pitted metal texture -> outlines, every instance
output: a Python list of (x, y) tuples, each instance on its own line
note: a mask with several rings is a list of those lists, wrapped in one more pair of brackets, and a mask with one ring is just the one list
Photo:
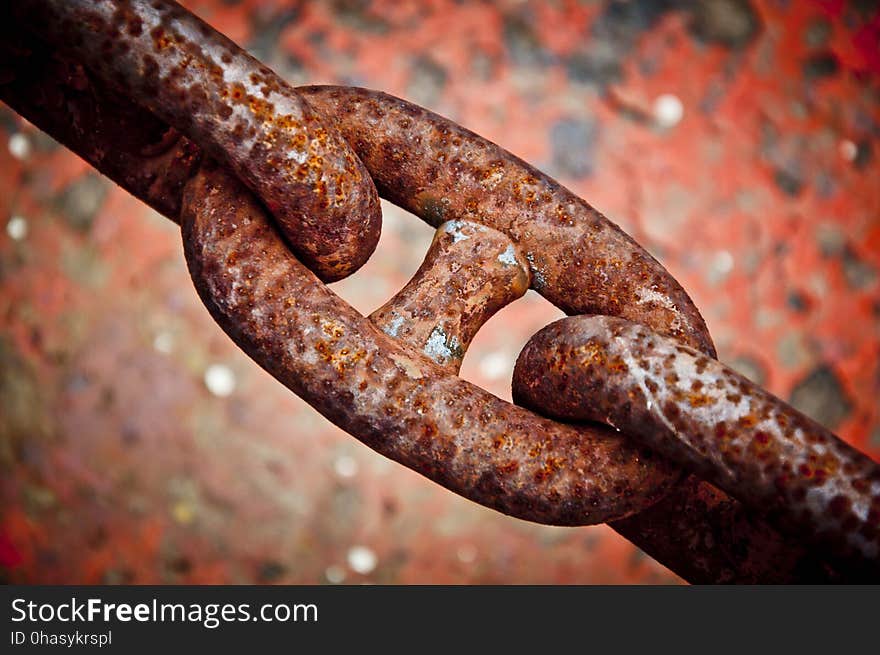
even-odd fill
[[(560, 423), (504, 402), (455, 376), (469, 341), (487, 318), (530, 286), (569, 314), (608, 314), (644, 325), (661, 341), (714, 365), (714, 348), (702, 318), (685, 291), (653, 257), (585, 201), (497, 145), (428, 110), (379, 92), (347, 87), (292, 87), (174, 2), (24, 0), (12, 9), (33, 31), (11, 49), (16, 72), (0, 86), (3, 99), (146, 202), (182, 225), (187, 262), (197, 290), (215, 319), (245, 352), (329, 419), (380, 452), (460, 494), (513, 516), (548, 523), (579, 526), (603, 520), (689, 580), (701, 582), (746, 582), (839, 579), (840, 572), (786, 531), (790, 525), (729, 482), (736, 473), (712, 474), (707, 450), (689, 459), (661, 446), (670, 418), (654, 423), (635, 409), (637, 367), (619, 381), (618, 410), (642, 417), (629, 426), (612, 411), (567, 418), (598, 418), (618, 427)], [(396, 297), (366, 319), (321, 284), (356, 271), (374, 248), (380, 227), (376, 191), (440, 229), (421, 269)], [(847, 507), (832, 498), (843, 526), (854, 512), (868, 522), (850, 527), (870, 541), (878, 516), (851, 499)], [(540, 360), (532, 349), (531, 379), (540, 381), (555, 359)], [(593, 392), (613, 398), (615, 387), (590, 382)], [(687, 435), (699, 437), (701, 426), (681, 416)], [(747, 503), (728, 496), (698, 476), (706, 476)], [(845, 471), (849, 484), (863, 472)], [(871, 556), (857, 547), (851, 557)], [(760, 389), (749, 396), (761, 404)]]

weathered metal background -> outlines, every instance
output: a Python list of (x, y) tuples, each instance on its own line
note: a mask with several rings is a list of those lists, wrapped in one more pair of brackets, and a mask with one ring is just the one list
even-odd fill
[[(880, 328), (880, 190), (876, 186), (880, 129), (880, 14), (866, 2), (677, 2), (497, 3), (227, 2), (183, 3), (295, 83), (343, 83), (378, 88), (426, 105), (497, 142), (561, 180), (646, 245), (684, 285), (705, 315), (722, 359), (875, 457), (880, 456)], [(0, 115), (8, 146), (0, 152), (0, 200), (5, 232), (0, 238), (0, 565), (6, 580), (24, 582), (670, 582), (676, 578), (606, 528), (548, 528), (510, 519), (456, 497), (378, 456), (331, 426), (242, 355), (205, 313), (186, 274), (178, 230), (4, 109)], [(382, 305), (416, 271), (433, 230), (386, 204), (383, 236), (376, 254), (361, 272), (334, 287), (365, 314)], [(470, 347), (461, 375), (508, 398), (509, 375), (521, 344), (559, 313), (532, 293), (489, 321)]]

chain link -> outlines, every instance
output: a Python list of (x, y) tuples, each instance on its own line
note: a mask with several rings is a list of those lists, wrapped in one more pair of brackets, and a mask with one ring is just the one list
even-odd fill
[(704, 477), (752, 507), (759, 507), (777, 526), (801, 536), (843, 566), (875, 576), (880, 540), (877, 522), (880, 509), (880, 466), (799, 412), (724, 365), (680, 343), (622, 319), (604, 316), (578, 316), (558, 321), (533, 336), (520, 355), (513, 377), (514, 401), (565, 420), (596, 420), (613, 426)]
[[(728, 418), (709, 415), (711, 403), (675, 401), (675, 419), (657, 400), (679, 388), (666, 377), (681, 368), (664, 355), (696, 357), (711, 373), (704, 388), (731, 375), (718, 364), (704, 321), (682, 287), (642, 248), (582, 199), (498, 146), (425, 109), (382, 93), (347, 87), (292, 87), (199, 19), (167, 0), (22, 0), (6, 10), (31, 28), (33, 35), (8, 35), (7, 54), (16, 72), (0, 88), (3, 100), (137, 196), (181, 225), (190, 274), (211, 315), (247, 354), (331, 421), (378, 451), (473, 501), (520, 518), (565, 526), (607, 522), (650, 554), (692, 582), (783, 582), (877, 578), (880, 479), (876, 465), (762, 390), (735, 384), (738, 403), (767, 409), (754, 423), (718, 436), (703, 429)], [(590, 339), (570, 345), (571, 352), (615, 346), (599, 359), (570, 356), (562, 373), (558, 349), (569, 343), (541, 332), (520, 358), (515, 385), (517, 397), (543, 413), (620, 426), (559, 423), (497, 398), (454, 375), (475, 332), (493, 313), (530, 287), (570, 314), (612, 315), (645, 327), (600, 343)], [(345, 277), (367, 260), (380, 233), (377, 192), (439, 229), (422, 267), (405, 289), (368, 319), (359, 314), (320, 282)], [(789, 416), (800, 437), (761, 448), (761, 420)], [(712, 455), (710, 445), (729, 436), (738, 450)], [(751, 494), (746, 472), (766, 483), (773, 469), (772, 486)], [(637, 354), (649, 362), (650, 374), (626, 363)], [(816, 529), (826, 549), (811, 547)], [(582, 397), (587, 388), (604, 403)], [(712, 479), (736, 499), (696, 475)]]

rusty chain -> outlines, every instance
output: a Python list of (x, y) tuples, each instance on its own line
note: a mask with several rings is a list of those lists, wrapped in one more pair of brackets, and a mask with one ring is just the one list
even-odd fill
[[(292, 87), (205, 23), (170, 0), (18, 0), (0, 11), (6, 29), (0, 98), (139, 198), (181, 225), (187, 262), (197, 290), (215, 320), (248, 355), (330, 420), (374, 449), (465, 497), (518, 518), (559, 525), (606, 523), (691, 582), (876, 581), (880, 567), (880, 466), (779, 400), (719, 364), (704, 321), (686, 293), (663, 267), (610, 221), (565, 188), (493, 143), (423, 108), (382, 93), (349, 87)], [(423, 264), (408, 286), (366, 319), (321, 283), (350, 275), (370, 256), (378, 240), (381, 220), (377, 193), (439, 228)], [(537, 412), (504, 402), (456, 375), (470, 340), (487, 318), (531, 287), (560, 308), (575, 316), (553, 324), (533, 337), (516, 363), (514, 398)], [(542, 415), (576, 421), (595, 420), (606, 425), (558, 422)]]

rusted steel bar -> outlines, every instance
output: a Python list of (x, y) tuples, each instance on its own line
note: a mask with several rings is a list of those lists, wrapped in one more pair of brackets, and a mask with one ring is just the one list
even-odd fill
[(880, 577), (880, 465), (790, 406), (727, 367), (693, 349), (624, 319), (602, 316), (577, 316), (556, 321), (533, 336), (518, 358), (513, 380), (514, 397), (523, 405), (563, 420), (592, 420), (611, 425), (707, 479), (750, 506), (755, 507), (775, 525), (827, 548), (831, 557), (849, 567), (873, 572), (873, 579)]
[(17, 16), (98, 76), (195, 141), (214, 158), (228, 165), (269, 208), (297, 255), (325, 281), (338, 280), (356, 270), (368, 259), (379, 239), (381, 216), (377, 194), (368, 172), (330, 122), (322, 120), (291, 86), (224, 36), (174, 2), (163, 0), (18, 0), (13, 7)]
[(298, 89), (318, 112), (333, 119), (367, 167), (382, 196), (435, 226), (449, 220), (467, 220), (487, 225), (507, 234), (527, 256), (532, 272), (532, 288), (567, 313), (619, 315), (676, 338), (714, 356), (715, 351), (702, 317), (684, 290), (657, 261), (601, 213), (554, 180), (502, 148), (451, 121), (411, 103), (380, 92), (350, 87), (315, 86)]
[[(530, 256), (534, 285), (570, 312), (582, 307), (607, 307), (713, 352), (701, 318), (682, 290), (656, 262), (591, 207), (508, 153), (442, 118), (384, 94), (335, 88), (307, 89), (312, 105), (322, 100), (330, 107), (350, 100), (358, 105), (345, 108), (344, 125), (362, 155), (374, 166), (383, 192), (435, 225), (459, 212), (507, 231)], [(349, 385), (336, 390), (329, 379), (293, 380), (300, 368), (284, 369), (282, 356), (276, 364), (260, 362), (296, 391), (314, 398), (319, 411), (378, 449), (453, 489), (466, 488), (465, 495), (505, 512), (545, 522), (580, 524), (589, 522), (604, 494), (621, 493), (614, 510), (625, 514), (661, 495), (633, 498), (639, 476), (660, 491), (671, 474), (665, 465), (654, 465), (608, 429), (561, 426), (512, 407), (456, 378), (437, 376), (434, 397), (453, 407), (440, 417), (445, 436), (437, 441), (423, 418), (429, 376), (388, 392), (412, 410), (386, 437), (380, 430), (395, 413), (378, 401), (372, 415), (342, 415), (355, 404), (381, 400)], [(691, 477), (647, 511), (613, 523), (613, 527), (687, 579), (698, 582), (790, 581), (827, 578), (831, 573), (797, 544), (786, 540), (713, 487)], [(15, 51), (16, 65), (24, 63), (37, 73), (33, 79), (12, 75), (13, 82), (0, 85), (3, 99), (157, 209), (177, 221), (182, 183), (198, 163), (200, 149), (183, 138), (173, 147), (191, 149), (183, 161), (147, 159), (149, 176), (143, 178), (134, 166), (146, 156), (123, 139), (115, 145), (108, 125), (114, 111), (132, 111), (124, 101), (103, 108), (102, 129), (93, 133), (66, 122), (96, 105), (106, 84), (85, 71), (86, 89), (74, 87), (49, 64), (58, 58), (36, 46)], [(339, 319), (361, 330), (363, 320), (310, 275), (277, 243), (272, 247), (284, 266), (299, 267), (295, 287), (313, 308), (342, 312)], [(522, 201), (551, 213), (533, 214), (501, 201), (481, 200), (473, 194), (481, 187), (485, 194), (497, 186), (510, 190), (509, 203)], [(490, 455), (484, 462), (474, 453), (474, 470), (444, 460), (444, 454), (468, 450), (475, 441)], [(378, 138), (358, 141), (358, 119), (364, 136), (377, 121), (396, 122), (396, 132), (386, 124), (387, 147)], [(371, 325), (365, 329), (370, 350), (401, 348)], [(252, 338), (253, 351), (277, 348), (268, 331)], [(42, 103), (38, 89), (56, 84), (63, 101)], [(295, 338), (287, 317), (277, 315), (281, 342)], [(401, 140), (414, 120), (427, 121), (407, 146)], [(255, 202), (240, 189), (228, 197), (234, 208)], [(488, 158), (482, 177), (474, 178), (476, 169), (465, 163), (475, 156)], [(407, 171), (417, 170), (424, 179), (382, 162), (382, 150), (391, 161), (405, 159)], [(449, 161), (459, 177), (419, 162), (420, 156), (439, 165)], [(407, 377), (396, 365), (387, 370), (391, 384)], [(240, 344), (249, 326), (245, 323), (229, 330)], [(101, 152), (118, 144), (125, 156), (106, 156)], [(401, 361), (419, 361), (417, 354), (404, 347)], [(173, 183), (165, 184), (154, 173), (167, 168)], [(158, 140), (154, 130), (138, 138), (148, 144)], [(547, 252), (560, 252), (559, 268), (553, 267)], [(522, 458), (517, 474), (508, 476), (513, 459)], [(540, 234), (539, 225), (555, 232), (551, 240)], [(610, 276), (610, 286), (604, 288), (594, 277)], [(357, 350), (361, 349), (352, 333), (345, 338)], [(407, 190), (395, 190), (395, 181), (408, 182)], [(564, 456), (558, 471), (554, 457), (557, 451)], [(563, 287), (563, 293), (548, 285), (548, 279)], [(420, 202), (406, 202), (407, 193), (420, 198)], [(592, 477), (587, 480), (572, 479), (582, 472)], [(139, 131), (139, 121), (131, 121), (133, 133)], [(437, 139), (424, 145), (422, 134)], [(492, 224), (496, 209), (503, 218)], [(267, 226), (260, 234), (274, 237)]]
[[(369, 317), (385, 332), (424, 353), (448, 370), (457, 373), (465, 350), (479, 327), (497, 310), (523, 293), (527, 285), (528, 269), (518, 271), (510, 265), (516, 252), (521, 266), (526, 262), (506, 235), (484, 226), (463, 221), (453, 221), (440, 225), (423, 264), (410, 282), (388, 303)], [(670, 556), (679, 559), (664, 558), (679, 571), (712, 571), (711, 576), (689, 577), (695, 581), (718, 582), (737, 580), (754, 582), (823, 581), (831, 574), (818, 563), (790, 557), (800, 547), (779, 540), (769, 525), (745, 511), (740, 503), (726, 501), (715, 488), (691, 478), (649, 510), (615, 523), (615, 528), (624, 532), (634, 521), (636, 538), (654, 548), (674, 543)], [(684, 545), (681, 540), (695, 536), (703, 539), (703, 546)], [(764, 534), (760, 543), (753, 539), (743, 540), (742, 535)], [(705, 553), (721, 553), (707, 561)], [(532, 368), (533, 373), (544, 369), (544, 364)], [(651, 538), (645, 539), (646, 530), (650, 530)], [(739, 564), (737, 570), (731, 567), (732, 562)]]
[[(498, 146), (456, 124), (425, 109), (383, 93), (348, 87), (314, 86), (300, 89), (312, 106), (337, 118), (340, 129), (370, 170), (381, 195), (435, 226), (445, 220), (471, 220), (491, 226), (509, 235), (528, 258), (532, 273), (532, 288), (569, 314), (616, 314), (687, 343), (714, 357), (715, 351), (701, 316), (686, 293), (659, 263), (596, 210), (556, 182)], [(660, 502), (627, 520), (609, 525), (689, 580), (700, 582), (784, 582), (798, 579), (823, 580), (834, 575), (795, 540), (783, 537), (738, 502), (691, 475)], [(720, 547), (715, 538), (724, 533), (731, 541), (728, 548)], [(677, 531), (666, 533), (654, 527), (675, 524)]]
[(689, 582), (696, 584), (773, 584), (847, 582), (862, 582), (862, 577), (857, 573), (839, 571), (831, 566), (802, 539), (783, 534), (761, 517), (759, 511), (746, 506), (722, 492), (716, 487), (694, 475), (689, 475), (682, 483), (652, 507), (630, 517), (609, 522), (610, 527)]
[(81, 157), (109, 178), (171, 220), (178, 222), (183, 186), (195, 171), (202, 156), (201, 148), (181, 135), (173, 139), (175, 132), (166, 124), (128, 98), (112, 91), (81, 66), (63, 57), (28, 35), (9, 30), (13, 23), (7, 6), (0, 6), (0, 58), (4, 80), (0, 85), (0, 98), (13, 109)]
[(526, 258), (506, 235), (484, 225), (462, 221), (450, 221), (439, 226), (422, 265), (407, 285), (382, 307), (371, 314), (369, 319), (386, 333), (414, 347), (453, 374), (458, 374), (466, 350), (480, 327), (500, 309), (525, 294), (529, 286), (530, 274)]
[(449, 373), (421, 353), (394, 340), (344, 302), (295, 259), (275, 233), (268, 217), (234, 177), (222, 169), (209, 169), (196, 176), (187, 186), (182, 216), (185, 251), (192, 278), (211, 315), (248, 355), (330, 420), (381, 453), (476, 502), (520, 518), (559, 525), (589, 524), (613, 515), (627, 515), (661, 497), (677, 477), (665, 462), (605, 432), (557, 423), (510, 404)]

